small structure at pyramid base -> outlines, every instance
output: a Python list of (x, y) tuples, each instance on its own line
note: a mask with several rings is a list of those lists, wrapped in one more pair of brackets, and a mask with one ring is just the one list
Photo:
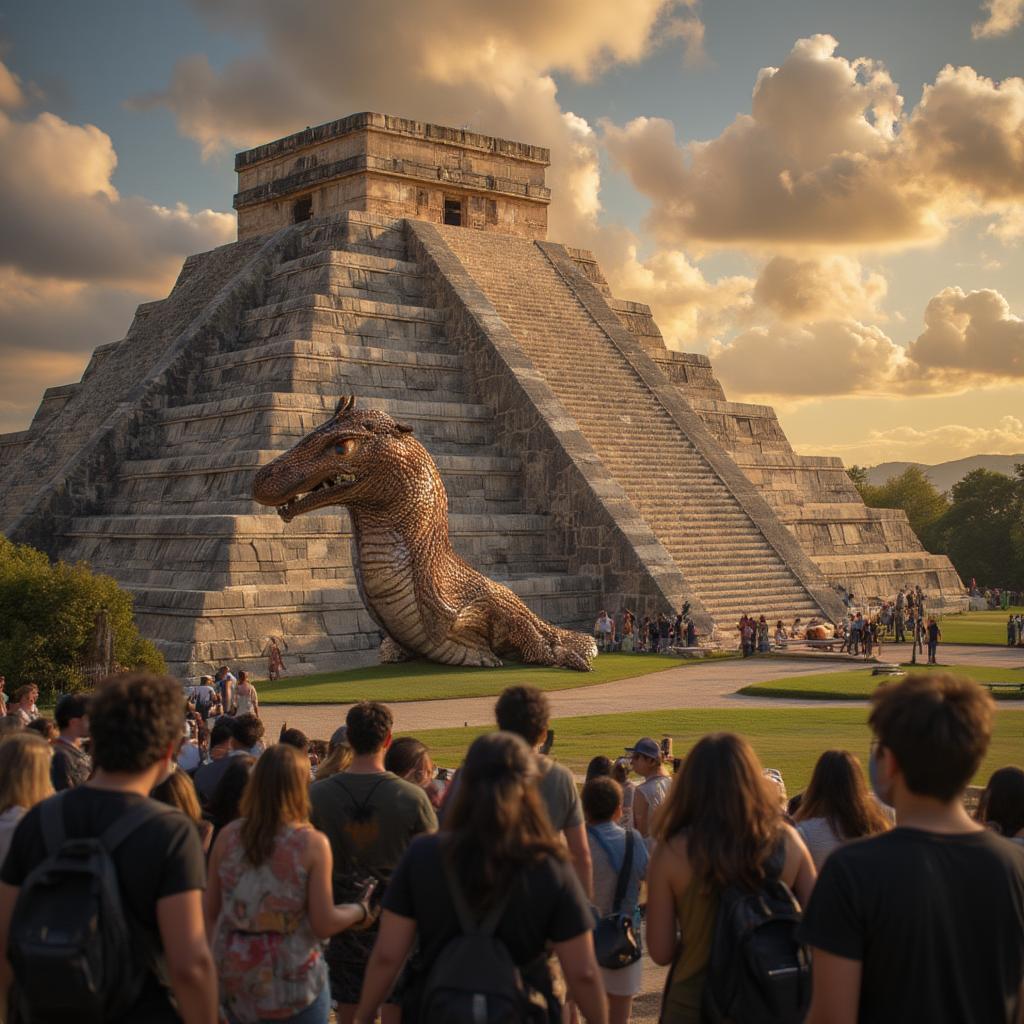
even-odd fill
[(593, 637), (553, 626), (537, 617), (512, 590), (483, 576), (454, 552), (449, 539), (447, 493), (431, 456), (412, 435), (413, 429), (379, 410), (357, 408), (354, 395), (340, 402), (333, 416), (256, 474), (252, 494), (260, 504), (274, 508), (285, 523), (318, 509), (340, 505), (348, 510), (352, 525), (352, 551), (356, 580), (363, 603), (385, 634), (381, 657), (391, 662), (419, 656), (447, 665), (500, 667), (502, 655), (531, 665), (554, 666), (589, 672), (598, 648)]
[(539, 147), (368, 113), (316, 128), (238, 155), (240, 242), (189, 258), (168, 298), (141, 306), (125, 339), (97, 349), (80, 383), (48, 390), (29, 430), (0, 437), (0, 529), (63, 559), (87, 561), (133, 591), (140, 629), (162, 647), (173, 669), (189, 675), (226, 663), (260, 672), (267, 635), (288, 643), (288, 674), (371, 662), (380, 644), (380, 629), (359, 595), (348, 512), (328, 507), (287, 522), (252, 498), (254, 474), (330, 417), (339, 395), (358, 391), (361, 401), (412, 427), (436, 465), (448, 494), (453, 551), (513, 592), (541, 619), (589, 634), (599, 609), (631, 608), (638, 616), (675, 612), (688, 600), (700, 634), (731, 638), (743, 612), (783, 620), (836, 619), (847, 611), (841, 593), (861, 608), (906, 586), (922, 585), (932, 611), (964, 608), (964, 590), (948, 558), (925, 552), (901, 511), (866, 508), (838, 459), (796, 455), (770, 407), (728, 401), (706, 356), (668, 350), (647, 306), (614, 297), (591, 253), (546, 241), (546, 152)]

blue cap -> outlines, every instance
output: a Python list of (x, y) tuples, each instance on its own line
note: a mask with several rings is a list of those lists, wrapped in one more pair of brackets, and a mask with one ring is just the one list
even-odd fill
[(660, 746), (653, 738), (645, 737), (640, 739), (631, 747), (625, 748), (627, 754), (640, 754), (657, 760), (661, 760), (662, 752)]

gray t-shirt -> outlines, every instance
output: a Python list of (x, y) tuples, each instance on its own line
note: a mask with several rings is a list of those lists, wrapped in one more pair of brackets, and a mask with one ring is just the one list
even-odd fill
[(538, 785), (539, 793), (548, 813), (552, 826), (557, 833), (581, 825), (584, 821), (580, 798), (572, 772), (544, 755), (538, 755), (538, 762), (541, 775)]

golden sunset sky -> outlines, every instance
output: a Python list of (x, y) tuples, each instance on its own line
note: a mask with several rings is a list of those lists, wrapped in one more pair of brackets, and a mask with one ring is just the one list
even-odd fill
[(94, 346), (124, 337), (136, 304), (167, 294), (185, 255), (234, 240), (233, 152), (355, 111), (371, 109), (550, 146), (551, 239), (595, 250), (616, 295), (650, 303), (671, 348), (709, 353), (730, 399), (773, 403), (798, 451), (841, 455), (849, 464), (908, 459), (932, 463), (974, 454), (1024, 451), (1024, 0), (604, 0), (517, 0), (516, 4), (455, 0), (185, 0), (156, 4), (103, 0), (39, 0), (5, 7), (0, 26), (0, 431), (25, 429), (46, 386), (77, 380)]

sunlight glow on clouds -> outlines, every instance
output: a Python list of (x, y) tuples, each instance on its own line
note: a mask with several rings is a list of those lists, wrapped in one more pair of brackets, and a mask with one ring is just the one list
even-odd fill
[(999, 37), (1008, 34), (1020, 25), (1024, 19), (1024, 0), (984, 0), (982, 7), (985, 16), (984, 20), (976, 23), (972, 27), (972, 36), (976, 39)]
[(847, 465), (859, 463), (869, 465), (896, 460), (935, 464), (979, 453), (1012, 455), (1024, 452), (1024, 422), (1017, 416), (1005, 415), (990, 427), (949, 424), (922, 430), (908, 424), (886, 429), (869, 429), (856, 441), (838, 444), (808, 444), (794, 445), (802, 454), (825, 454), (841, 457)]
[(603, 122), (604, 140), (615, 162), (653, 203), (647, 227), (666, 244), (700, 243), (728, 247), (900, 249), (941, 240), (957, 218), (988, 210), (999, 212), (1024, 198), (1024, 80), (1014, 77), (997, 84), (968, 67), (944, 67), (910, 115), (903, 114), (903, 99), (885, 67), (867, 57), (850, 60), (836, 54), (837, 40), (821, 35), (797, 41), (781, 68), (763, 68), (754, 87), (750, 114), (740, 114), (716, 139), (678, 144), (672, 123), (663, 119), (639, 117), (622, 126)]
[[(109, 136), (94, 125), (75, 125), (47, 111), (23, 120), (0, 112), (0, 263), (0, 430), (24, 426), (38, 404), (44, 387), (77, 379), (93, 347), (124, 336), (137, 303), (166, 295), (186, 255), (234, 240), (235, 216), (208, 210), (193, 212), (183, 205), (167, 209), (140, 197), (122, 197), (111, 181), (118, 159)], [(0, 102), (9, 107), (19, 106), (9, 86), (15, 79), (0, 63)]]

